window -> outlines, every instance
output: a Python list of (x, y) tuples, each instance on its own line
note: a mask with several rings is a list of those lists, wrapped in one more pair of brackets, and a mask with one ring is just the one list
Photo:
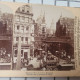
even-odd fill
[[(18, 51), (16, 49), (15, 52), (14, 57), (18, 57), (17, 56)], [(21, 50), (21, 58), (23, 55), (23, 50)]]
[(28, 27), (27, 25), (26, 30), (29, 30), (29, 26)]
[(29, 20), (27, 16), (25, 19), (25, 22), (29, 22), (27, 21)]
[(23, 39), (25, 38), (21, 37), (21, 41), (23, 41)]
[(20, 16), (17, 15), (16, 17), (16, 21), (20, 21)]
[(27, 10), (27, 13), (29, 13), (29, 10)]
[(28, 6), (26, 6), (26, 13), (29, 13), (30, 11), (30, 7)]
[(25, 17), (23, 15), (21, 18), (22, 23), (23, 22), (25, 22)]
[(43, 4), (45, 4), (54, 5), (54, 1), (56, 0), (43, 0)]
[(30, 3), (34, 3), (41, 4), (41, 0), (30, 0)]
[(28, 53), (26, 52), (24, 52), (24, 59), (27, 59), (28, 57)]
[(18, 24), (17, 29), (18, 31), (20, 27), (20, 26)]
[(25, 10), (24, 6), (23, 8), (22, 6), (22, 12), (26, 11)]
[(67, 1), (58, 1), (57, 0), (56, 5), (61, 6), (67, 6)]
[[(16, 2), (25, 2), (26, 4), (27, 0), (16, 0)], [(6, 1), (7, 0), (5, 0), (5, 1)], [(10, 0), (8, 0), (8, 1), (9, 1)], [(13, 1), (14, 0), (12, 0), (12, 1)]]
[(70, 6), (73, 7), (80, 7), (80, 2), (70, 2)]
[(17, 57), (17, 50), (15, 50), (15, 54), (14, 57)]
[(19, 41), (19, 37), (16, 37), (16, 41)]
[(22, 20), (26, 19), (24, 18), (26, 17), (22, 16)]
[(28, 37), (25, 37), (25, 41), (28, 41)]

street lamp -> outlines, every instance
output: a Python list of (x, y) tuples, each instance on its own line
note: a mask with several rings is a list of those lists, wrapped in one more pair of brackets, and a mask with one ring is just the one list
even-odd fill
[(21, 36), (19, 36), (18, 49), (17, 60), (16, 69), (19, 70), (21, 69)]

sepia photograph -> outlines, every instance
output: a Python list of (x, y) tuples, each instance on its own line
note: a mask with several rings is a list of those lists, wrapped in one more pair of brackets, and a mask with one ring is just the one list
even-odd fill
[(13, 53), (12, 60), (12, 70), (16, 70), (37, 71), (35, 70), (42, 71), (64, 71), (75, 70), (75, 66), (74, 51), (74, 25), (75, 15), (74, 17), (73, 13), (66, 9), (52, 6), (35, 5), (27, 4), (29, 5), (24, 5), (18, 8), (15, 13), (13, 31), (12, 39), (13, 39), (12, 45), (13, 50), (12, 55)]
[(76, 21), (76, 19), (73, 13), (69, 10), (65, 8), (61, 7), (50, 6), (44, 5), (38, 5), (26, 4), (22, 6), (21, 6), (16, 9), (15, 14), (13, 14), (13, 11), (8, 7), (4, 5), (0, 5), (0, 70), (11, 70), (30, 71), (66, 71), (75, 70), (75, 65), (74, 46), (74, 25)]

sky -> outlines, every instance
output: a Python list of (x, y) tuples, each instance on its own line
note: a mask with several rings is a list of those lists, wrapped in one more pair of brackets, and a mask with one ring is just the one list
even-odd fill
[(55, 30), (56, 28), (56, 23), (59, 19), (61, 15), (63, 17), (74, 18), (75, 17), (72, 12), (66, 9), (60, 7), (50, 6), (44, 5), (46, 6), (42, 5), (35, 5), (37, 6), (33, 5), (32, 6), (33, 17), (35, 20), (39, 17), (41, 16), (39, 15), (43, 15), (44, 16), (45, 14), (46, 26), (48, 27), (52, 26), (51, 25), (52, 20), (54, 24), (53, 27)]

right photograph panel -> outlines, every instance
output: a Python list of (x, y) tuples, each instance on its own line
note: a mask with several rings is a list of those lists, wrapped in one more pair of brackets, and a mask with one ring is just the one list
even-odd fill
[(71, 11), (67, 9), (62, 7), (58, 7), (43, 5), (36, 5), (26, 4), (28, 5), (24, 5), (18, 8), (15, 13), (14, 27), (13, 32), (13, 66), (13, 70), (21, 70), (34, 71), (38, 70), (39, 71), (64, 71), (75, 70), (75, 66), (74, 51), (74, 29), (75, 17)]

